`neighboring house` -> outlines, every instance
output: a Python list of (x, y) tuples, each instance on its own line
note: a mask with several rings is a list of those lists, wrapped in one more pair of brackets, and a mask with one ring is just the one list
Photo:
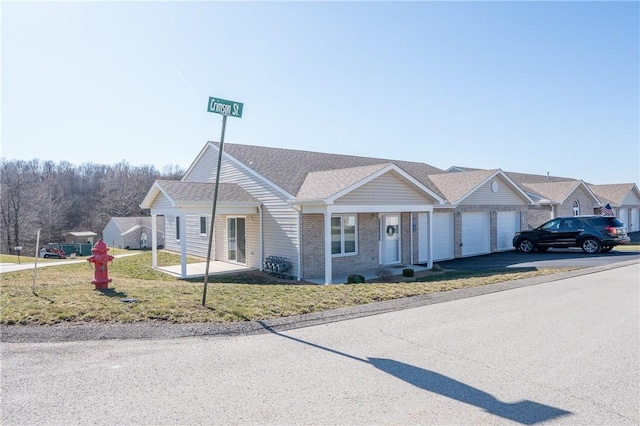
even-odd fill
[(501, 170), (473, 170), (469, 171), (459, 170), (455, 172), (451, 168), (449, 173), (428, 176), (449, 203), (446, 209), (436, 206), (434, 213), (434, 260), (442, 260), (461, 257), (472, 256), (513, 249), (512, 240), (516, 232), (521, 230), (526, 224), (528, 208), (534, 201), (520, 187)]
[[(290, 274), (299, 279), (324, 278), (324, 283), (331, 283), (334, 274), (348, 274), (385, 265), (398, 265), (433, 262), (433, 206), (444, 206), (445, 200), (427, 176), (444, 172), (425, 163), (411, 162), (233, 144), (224, 144), (213, 240), (213, 259), (262, 269), (264, 258), (268, 256), (284, 256), (291, 264)], [(208, 142), (180, 181), (156, 181), (141, 204), (141, 208), (150, 208), (152, 217), (164, 214), (166, 227), (165, 248), (181, 252), (182, 257), (182, 277), (186, 276), (186, 255), (206, 257), (211, 216), (211, 206), (219, 152), (217, 143)], [(158, 264), (154, 255), (154, 268)]]
[(97, 233), (90, 231), (76, 231), (72, 232), (67, 232), (63, 235), (65, 243), (87, 243), (94, 244), (95, 237), (97, 236)]
[(531, 207), (528, 213), (528, 224), (529, 228), (534, 228), (553, 218), (558, 217), (584, 215), (588, 215), (593, 214), (595, 208), (601, 205), (600, 201), (596, 196), (584, 182), (580, 180), (563, 180), (565, 181), (530, 183), (520, 183), (520, 186), (535, 200), (535, 205)]
[[(588, 185), (591, 190), (598, 198), (602, 205), (609, 204), (615, 214), (625, 225), (628, 232), (636, 232), (640, 231), (640, 192), (637, 185), (633, 183), (624, 184)], [(600, 206), (595, 211), (596, 215), (600, 213)]]
[[(152, 228), (151, 217), (112, 217), (107, 224), (102, 232), (102, 239), (109, 247), (113, 247), (131, 249), (138, 249), (151, 247), (152, 241)], [(160, 247), (164, 246), (164, 221), (158, 219), (156, 229), (156, 247)]]

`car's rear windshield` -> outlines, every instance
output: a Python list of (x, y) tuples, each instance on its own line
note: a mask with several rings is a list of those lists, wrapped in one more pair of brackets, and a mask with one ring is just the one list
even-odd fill
[(621, 221), (614, 217), (595, 217), (591, 218), (584, 218), (588, 223), (593, 226), (603, 226), (620, 227), (624, 227), (624, 225)]

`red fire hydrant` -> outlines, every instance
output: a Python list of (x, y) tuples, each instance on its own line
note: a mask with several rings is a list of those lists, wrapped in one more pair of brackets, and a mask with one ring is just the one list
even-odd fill
[(93, 246), (92, 251), (93, 255), (86, 260), (89, 262), (95, 264), (94, 271), (94, 280), (91, 281), (95, 285), (95, 289), (108, 289), (108, 283), (112, 281), (108, 276), (107, 262), (111, 261), (115, 258), (107, 253), (108, 248), (106, 243), (101, 239)]

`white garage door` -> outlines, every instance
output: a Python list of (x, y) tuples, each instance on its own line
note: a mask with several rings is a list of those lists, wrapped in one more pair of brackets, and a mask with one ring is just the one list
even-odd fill
[(618, 217), (620, 221), (622, 221), (627, 229), (627, 232), (631, 232), (630, 230), (629, 213), (628, 209), (624, 208), (619, 209), (619, 213)]
[(626, 228), (631, 229), (630, 232), (635, 232), (640, 231), (640, 209), (636, 208), (632, 208), (631, 211), (631, 225)]
[(497, 212), (497, 250), (501, 251), (513, 249), (512, 241), (516, 232), (520, 230), (520, 212)]
[(453, 237), (454, 233), (454, 228), (453, 213), (433, 213), (433, 260), (438, 261), (452, 259), (454, 258), (454, 241)]
[(468, 212), (462, 214), (462, 256), (470, 256), (490, 253), (490, 214), (487, 212)]

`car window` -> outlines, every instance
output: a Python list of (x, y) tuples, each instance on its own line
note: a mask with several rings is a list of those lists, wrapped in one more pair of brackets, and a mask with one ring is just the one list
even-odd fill
[(562, 222), (561, 229), (564, 230), (569, 231), (573, 231), (577, 230), (581, 228), (581, 224), (577, 219), (569, 218), (568, 219), (564, 219)]
[(539, 229), (545, 231), (554, 231), (559, 229), (560, 227), (561, 220), (559, 219), (554, 219), (540, 226)]

